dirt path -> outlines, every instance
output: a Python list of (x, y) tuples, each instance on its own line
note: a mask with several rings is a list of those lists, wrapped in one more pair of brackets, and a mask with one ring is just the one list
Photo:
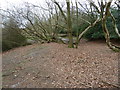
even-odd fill
[(59, 44), (55, 43), (43, 44), (42, 45), (38, 44), (17, 48), (13, 50), (3, 53), (3, 67), (3, 87), (6, 88), (8, 87), (13, 88), (43, 88), (41, 87), (51, 88), (58, 87), (58, 88), (62, 87), (73, 88), (78, 87), (76, 88), (101, 87), (114, 87), (105, 83), (106, 82), (114, 85), (118, 85), (118, 67), (119, 53), (116, 53), (110, 50), (104, 43), (98, 42), (89, 42), (83, 41), (82, 45), (81, 43), (78, 49), (67, 48), (67, 45)]

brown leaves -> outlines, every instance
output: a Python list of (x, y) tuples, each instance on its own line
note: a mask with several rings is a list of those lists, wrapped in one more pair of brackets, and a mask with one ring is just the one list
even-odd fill
[[(49, 48), (42, 49), (38, 49), (39, 45), (31, 46), (26, 47), (22, 49), (22, 54), (18, 54), (17, 58), (15, 57), (14, 59), (14, 55), (9, 53), (13, 53), (13, 51), (10, 52), (3, 55), (7, 57), (7, 55), (10, 54), (8, 59), (12, 57), (11, 61), (6, 59), (4, 61), (4, 72), (8, 70), (8, 68), (12, 70), (10, 72), (14, 71), (11, 76), (4, 77), (3, 85), (4, 87), (8, 87), (12, 84), (16, 85), (19, 81), (23, 81), (22, 79), (28, 78), (23, 84), (19, 83), (19, 87), (46, 87), (46, 88), (53, 87), (73, 88), (74, 87), (78, 88), (99, 87), (109, 87), (109, 85), (101, 84), (100, 80), (106, 80), (106, 82), (113, 82), (113, 85), (117, 83), (118, 66), (117, 65), (118, 62), (116, 58), (117, 58), (117, 54), (113, 52), (110, 52), (109, 48), (106, 48), (106, 45), (102, 43), (92, 42), (87, 42), (85, 43), (80, 45), (78, 49), (69, 48), (68, 49), (66, 45), (54, 43), (44, 44), (42, 45), (47, 47)], [(25, 63), (18, 66), (18, 62)], [(20, 52), (18, 48), (18, 52), (16, 49), (16, 54)], [(15, 66), (10, 63), (13, 62), (16, 64)], [(10, 78), (15, 77), (17, 78), (12, 79)], [(16, 70), (13, 70), (13, 66), (14, 68)], [(35, 54), (32, 53), (36, 52), (35, 53)]]

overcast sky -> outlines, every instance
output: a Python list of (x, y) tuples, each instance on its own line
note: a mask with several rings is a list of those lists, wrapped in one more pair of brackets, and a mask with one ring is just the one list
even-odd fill
[(1, 8), (5, 8), (4, 9), (8, 8), (13, 5), (17, 5), (15, 6), (22, 4), (23, 2), (27, 2), (35, 4), (37, 3), (38, 4), (39, 3), (44, 4), (45, 2), (45, 0), (1, 0)]
[[(13, 5), (15, 6), (19, 6), (20, 5), (24, 2), (28, 2), (34, 4), (40, 4), (45, 7), (45, 2), (46, 0), (0, 0), (1, 4), (0, 2), (0, 7), (4, 9), (8, 8)], [(83, 2), (83, 3), (87, 0), (76, 0), (78, 1)], [(62, 2), (66, 0), (64, 0), (57, 0), (55, 1)], [(96, 1), (98, 0), (94, 0), (92, 1)], [(74, 1), (75, 1), (75, 0), (71, 0)], [(116, 0), (112, 0), (114, 1)], [(50, 0), (47, 0), (48, 1)], [(108, 1), (109, 0), (107, 0), (107, 1)]]
[[(44, 3), (45, 5), (45, 0), (0, 0), (1, 4), (0, 2), (1, 6), (0, 4), (1, 8), (7, 9), (5, 8), (8, 8), (13, 5), (18, 6), (22, 4), (24, 2), (28, 2), (34, 4), (40, 4), (44, 6), (45, 6)], [(64, 0), (57, 0), (55, 1), (62, 2), (66, 0)], [(84, 0), (77, 0), (80, 1), (86, 1)], [(46, 0), (48, 1), (50, 0)], [(72, 0), (74, 1), (76, 0)]]

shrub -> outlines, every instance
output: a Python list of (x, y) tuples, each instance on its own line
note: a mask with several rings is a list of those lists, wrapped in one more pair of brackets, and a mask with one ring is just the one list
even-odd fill
[(17, 25), (11, 18), (10, 20), (6, 22), (6, 26), (2, 29), (2, 51), (8, 50), (14, 48), (15, 47), (22, 46), (26, 44), (26, 38), (21, 34), (21, 30)]

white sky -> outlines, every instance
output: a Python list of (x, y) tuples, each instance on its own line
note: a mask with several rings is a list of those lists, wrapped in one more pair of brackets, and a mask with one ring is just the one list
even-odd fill
[[(0, 0), (1, 4), (0, 2), (0, 7), (4, 9), (6, 9), (13, 5), (16, 5), (14, 6), (18, 5), (17, 6), (19, 5), (23, 3), (24, 2), (28, 2), (34, 4), (40, 4), (44, 6), (46, 5), (44, 5), (46, 0)], [(66, 1), (64, 0), (55, 0), (61, 2)], [(77, 0), (80, 1), (86, 1), (84, 0)], [(72, 0), (74, 1), (76, 0)], [(48, 1), (49, 0), (47, 0), (47, 1)]]
[[(34, 4), (39, 4), (45, 7), (45, 2), (46, 0), (0, 0), (0, 6), (2, 9), (6, 9), (13, 5), (15, 6), (19, 6), (20, 5), (24, 2), (26, 2)], [(66, 0), (64, 0), (57, 0), (55, 1), (62, 2)], [(77, 1), (84, 2), (87, 0), (77, 0)], [(98, 0), (94, 0), (92, 1), (96, 1)], [(73, 0), (71, 1), (75, 1), (76, 0)], [(112, 0), (114, 1), (116, 0)], [(47, 0), (48, 1), (50, 0)], [(109, 0), (107, 0), (107, 1), (108, 1)]]
[(45, 3), (45, 0), (0, 0), (1, 4), (0, 2), (1, 6), (0, 4), (1, 8), (7, 9), (5, 8), (8, 8), (13, 5), (16, 5), (14, 6), (18, 5), (17, 6), (20, 5), (24, 2), (28, 2), (34, 4), (40, 4), (38, 3), (43, 4)]

